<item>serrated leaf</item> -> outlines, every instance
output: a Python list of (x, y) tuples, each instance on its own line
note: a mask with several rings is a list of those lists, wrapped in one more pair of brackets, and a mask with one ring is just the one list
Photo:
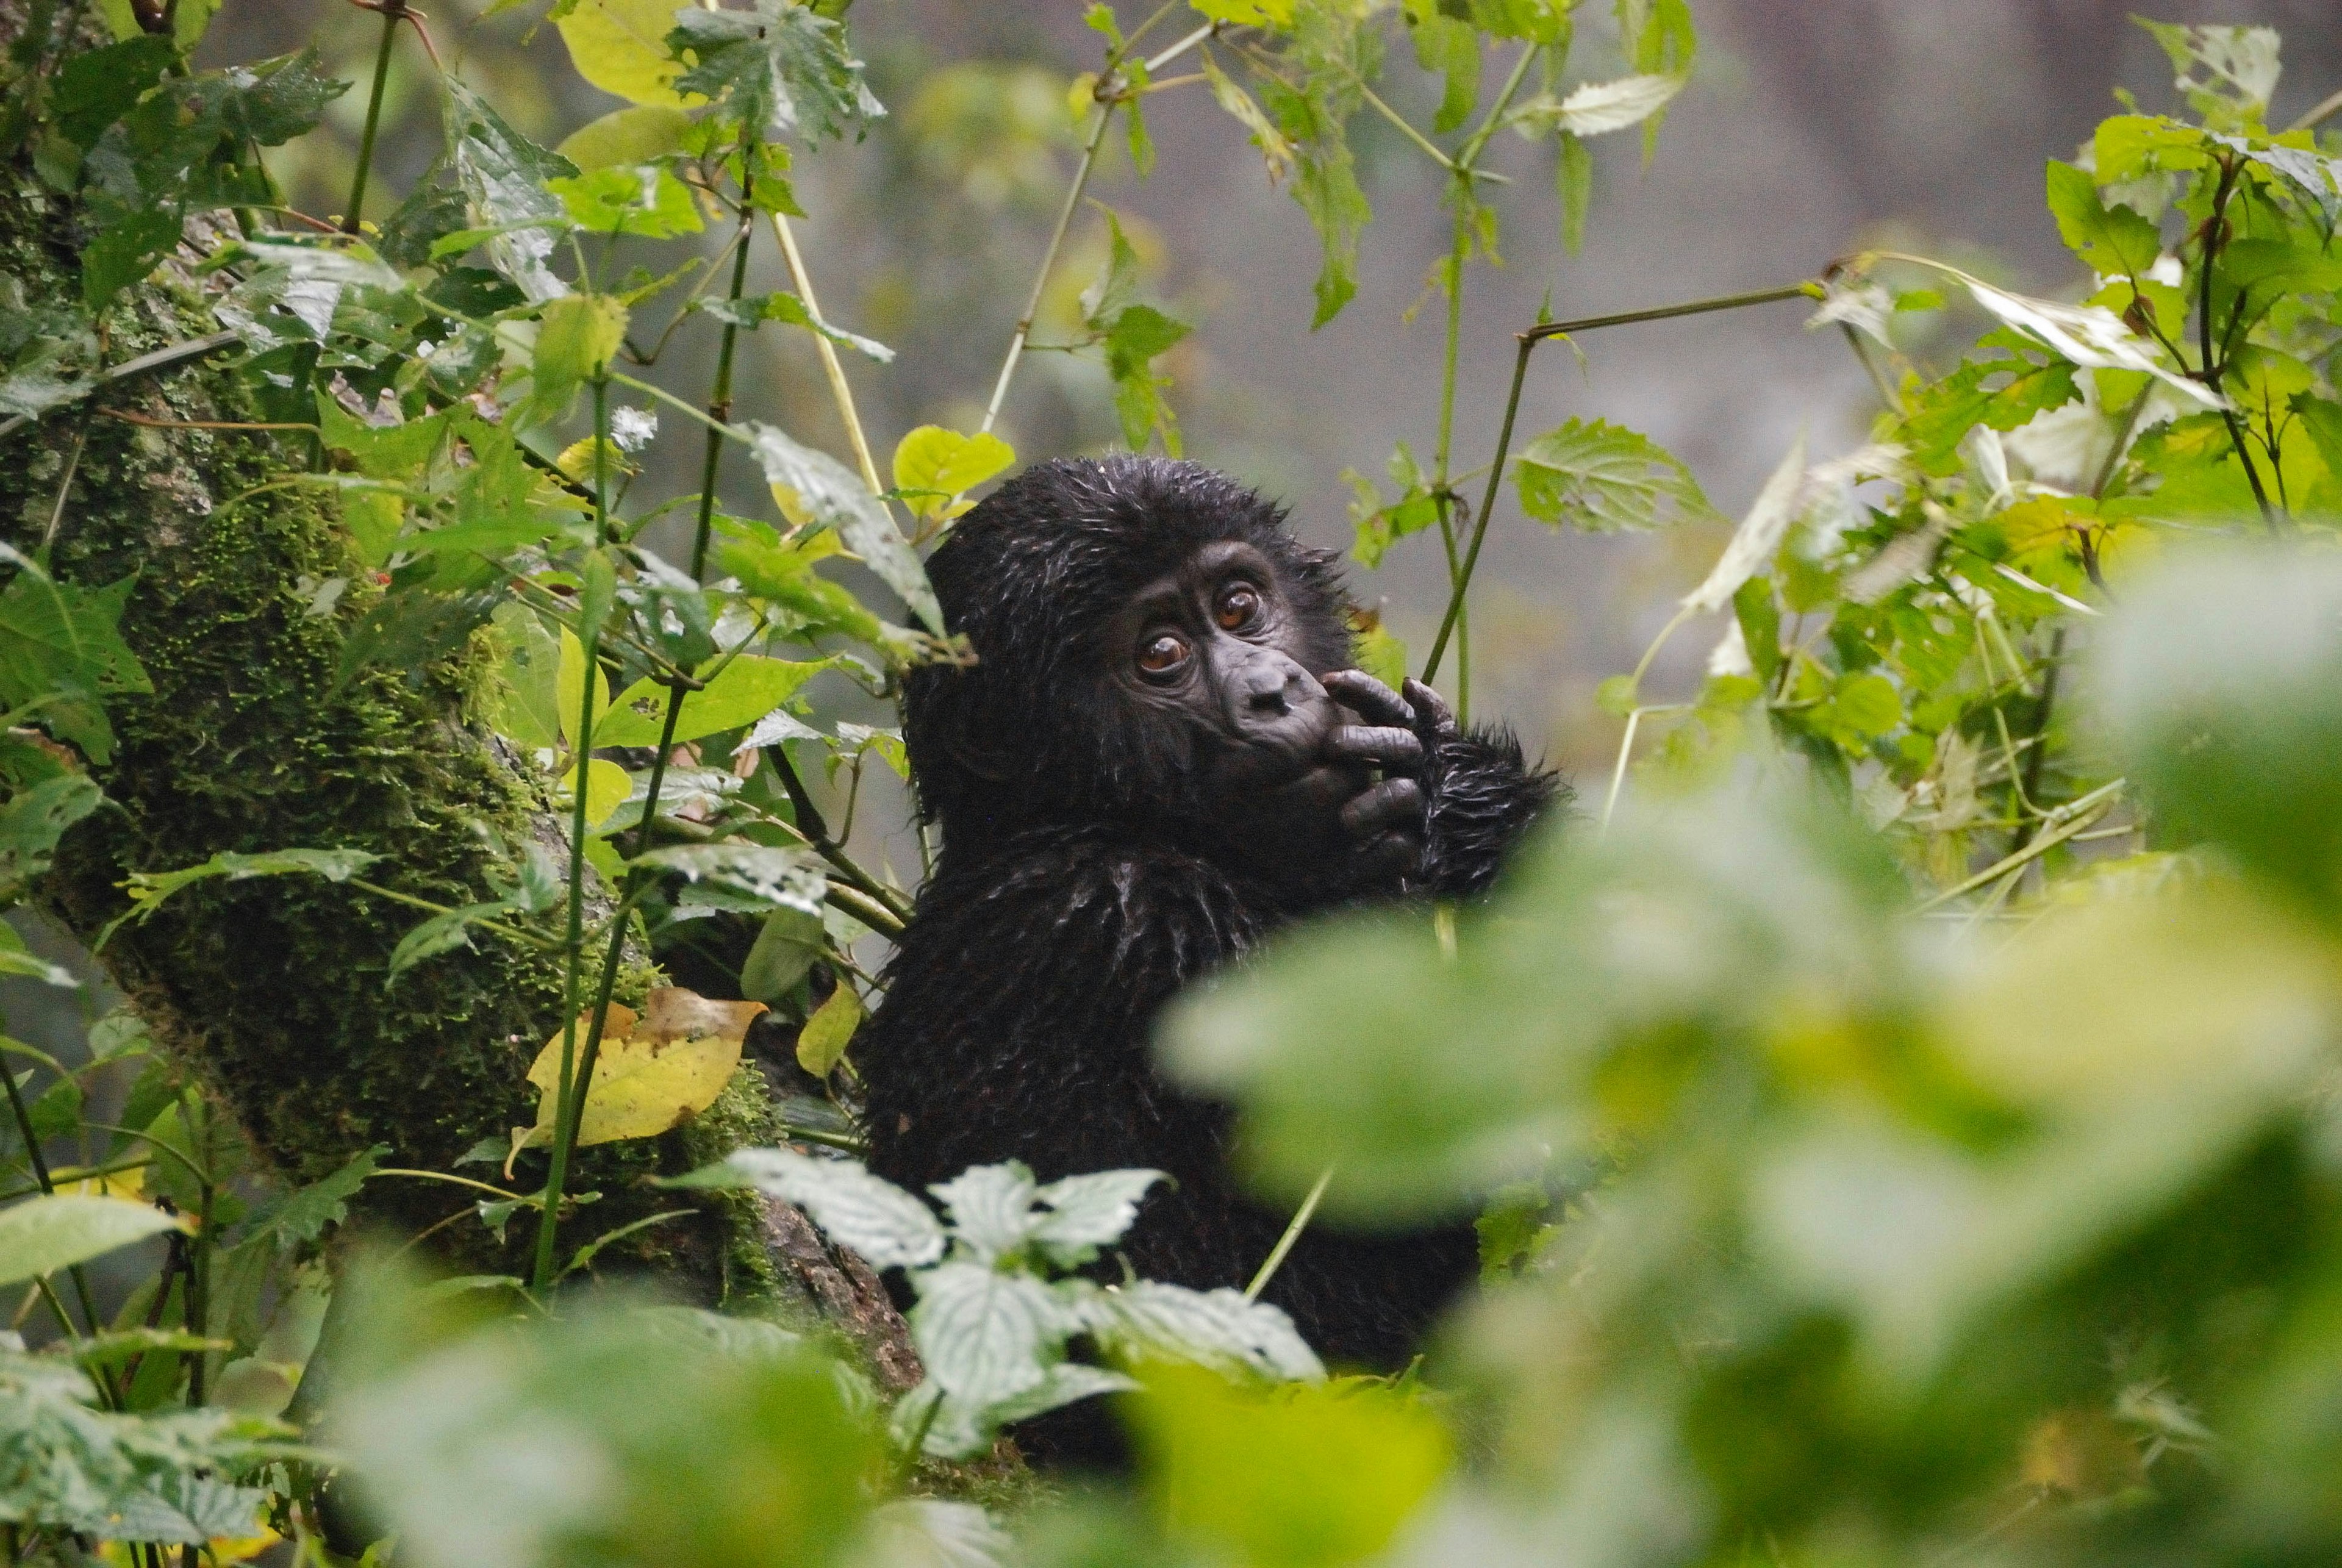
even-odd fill
[(164, 873), (132, 872), (122, 884), (131, 900), (131, 908), (108, 924), (95, 945), (101, 946), (115, 928), (126, 920), (145, 920), (170, 896), (196, 883), (219, 877), (232, 882), (283, 874), (315, 874), (335, 883), (345, 882), (383, 858), (376, 854), (347, 848), (332, 849), (289, 849), (253, 854), (221, 852), (195, 865)]
[(185, 1222), (150, 1204), (95, 1196), (47, 1194), (28, 1198), (0, 1211), (0, 1284), (11, 1284), (53, 1273), (172, 1229), (186, 1229)]
[(551, 301), (542, 314), (532, 359), (532, 385), (528, 404), (537, 419), (556, 420), (566, 411), (579, 386), (604, 375), (624, 343), (629, 315), (624, 304), (613, 295), (568, 295)]
[(854, 473), (826, 454), (799, 444), (776, 427), (752, 422), (744, 427), (781, 512), (800, 525), (827, 525), (893, 590), (932, 633), (944, 634), (942, 613), (920, 561), (896, 528), (886, 506)]
[(2101, 306), (2077, 306), (2012, 294), (1963, 273), (1953, 272), (1978, 305), (2000, 321), (2044, 345), (2048, 351), (2075, 366), (2146, 372), (2193, 405), (2225, 408), (2227, 400), (2202, 383), (2166, 367), (2153, 345), (2132, 332), (2116, 315)]
[(2054, 159), (2046, 165), (2047, 202), (2067, 247), (2101, 276), (2139, 278), (2154, 266), (2161, 252), (2161, 236), (2156, 225), (2127, 205), (2107, 205), (2101, 200), (2093, 174)]
[(1266, 1303), (1247, 1302), (1240, 1292), (1226, 1287), (1206, 1292), (1144, 1280), (1098, 1293), (1084, 1308), (1084, 1326), (1116, 1355), (1136, 1362), (1166, 1358), (1194, 1363), (1232, 1374), (1248, 1374), (1285, 1381), (1318, 1379), (1325, 1368), (1282, 1310)]
[(1031, 1236), (1051, 1263), (1064, 1269), (1088, 1263), (1099, 1249), (1119, 1241), (1136, 1217), (1140, 1202), (1156, 1183), (1170, 1179), (1164, 1172), (1131, 1168), (1068, 1177), (1041, 1187), (1033, 1196), (1048, 1209), (1032, 1228)]
[(890, 364), (895, 356), (893, 349), (876, 340), (835, 326), (813, 312), (799, 296), (786, 290), (770, 294), (733, 299), (706, 295), (697, 296), (690, 306), (726, 323), (747, 330), (754, 330), (765, 321), (776, 321), (804, 328), (841, 345), (850, 348), (878, 364)]
[(971, 1167), (949, 1181), (933, 1185), (929, 1189), (946, 1206), (955, 1245), (987, 1265), (1021, 1250), (1041, 1217), (1033, 1211), (1038, 1190), (1031, 1171), (1019, 1161)]
[(1640, 434), (1603, 422), (1573, 419), (1531, 442), (1516, 462), (1514, 473), (1524, 512), (1534, 520), (1598, 533), (1642, 530), (1684, 522), (1713, 519), (1716, 514), (1695, 479), (1681, 462)]
[(801, 133), (808, 141), (843, 135), (847, 129), (886, 112), (864, 83), (862, 64), (848, 49), (843, 25), (806, 6), (782, 0), (758, 0), (754, 11), (683, 9), (676, 11), (667, 45), (677, 54), (688, 51), (697, 63), (674, 84), (678, 90), (725, 100), (725, 107), (756, 130), (776, 140)]
[(692, 883), (706, 882), (740, 893), (764, 906), (792, 908), (818, 916), (827, 890), (823, 863), (809, 852), (740, 842), (666, 846), (636, 857), (634, 864), (680, 874)]
[(491, 261), (532, 301), (549, 301), (569, 292), (547, 264), (556, 239), (552, 225), (565, 222), (562, 203), (546, 187), (551, 179), (575, 175), (579, 170), (566, 159), (533, 144), (512, 128), (483, 99), (452, 76), (444, 79), (448, 95), (445, 131), (451, 161), (476, 223), (496, 232), (485, 241)]
[(942, 1258), (946, 1243), (945, 1227), (925, 1203), (853, 1162), (815, 1158), (786, 1148), (753, 1148), (736, 1151), (721, 1162), (670, 1182), (671, 1185), (718, 1187), (753, 1186), (798, 1206), (834, 1240), (854, 1251), (875, 1268), (921, 1268)]
[(1041, 1383), (1049, 1366), (1062, 1360), (1063, 1343), (1079, 1323), (1048, 1284), (1027, 1274), (999, 1272), (977, 1263), (947, 1262), (915, 1276), (920, 1298), (906, 1316), (929, 1378), (948, 1397), (982, 1406), (1011, 1399)]
[(1605, 82), (1583, 84), (1561, 99), (1550, 113), (1556, 130), (1579, 137), (1602, 135), (1638, 125), (1664, 110), (1681, 91), (1688, 79), (1679, 74), (1646, 74)]

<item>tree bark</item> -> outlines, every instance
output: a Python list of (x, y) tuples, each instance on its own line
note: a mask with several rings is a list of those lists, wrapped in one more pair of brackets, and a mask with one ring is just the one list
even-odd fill
[[(218, 355), (126, 381), (0, 439), (0, 538), (28, 554), (45, 546), (55, 576), (87, 586), (134, 579), (121, 628), (154, 689), (106, 701), (117, 744), (107, 764), (91, 769), (110, 804), (70, 831), (40, 894), (46, 910), (85, 943), (126, 908), (125, 874), (182, 868), (220, 851), (346, 846), (382, 855), (368, 878), (445, 905), (487, 898), (492, 874), (512, 875), (523, 845), (566, 839), (536, 788), (464, 714), (464, 695), (483, 671), (471, 652), (418, 672), (375, 670), (335, 689), (343, 630), (376, 595), (325, 489), (296, 484), (298, 452), (267, 432), (145, 427), (104, 414), (100, 404), (165, 422), (253, 420), (247, 396)], [(314, 1180), (379, 1144), (386, 1164), (447, 1172), (475, 1144), (535, 1120), (526, 1066), (561, 1024), (561, 955), (487, 935), (384, 984), (390, 950), (422, 914), (343, 884), (286, 876), (195, 884), (114, 935), (99, 957), (167, 1051), (235, 1116), (261, 1156), (288, 1183)], [(596, 1260), (695, 1303), (834, 1325), (859, 1341), (890, 1384), (917, 1376), (906, 1334), (866, 1268), (823, 1247), (802, 1220), (746, 1193), (672, 1193), (643, 1183), (781, 1135), (771, 1093), (750, 1065), (708, 1111), (666, 1137), (583, 1150), (570, 1190), (600, 1193), (563, 1223), (562, 1253), (657, 1209), (690, 1211), (626, 1239)], [(21, 153), (0, 172), (0, 272), (35, 302), (78, 298), (78, 249), (89, 239), (69, 199), (43, 185)], [(205, 285), (169, 265), (108, 314), (108, 364), (217, 331)], [(405, 1237), (461, 1212), (472, 1200), (445, 1183), (379, 1177), (353, 1205), (361, 1223)], [(459, 1271), (524, 1273), (532, 1221), (524, 1210), (501, 1244), (479, 1223), (461, 1219), (433, 1236), (442, 1261)], [(313, 611), (315, 584), (339, 575), (353, 584), (331, 614)], [(25, 26), (25, 0), (0, 0), (0, 45)], [(655, 972), (634, 964), (621, 994), (637, 1000)]]

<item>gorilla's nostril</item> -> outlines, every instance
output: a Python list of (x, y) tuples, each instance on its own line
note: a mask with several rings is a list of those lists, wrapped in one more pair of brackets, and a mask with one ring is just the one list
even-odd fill
[(1280, 714), (1287, 711), (1288, 706), (1284, 683), (1257, 688), (1251, 694), (1250, 706), (1256, 712)]

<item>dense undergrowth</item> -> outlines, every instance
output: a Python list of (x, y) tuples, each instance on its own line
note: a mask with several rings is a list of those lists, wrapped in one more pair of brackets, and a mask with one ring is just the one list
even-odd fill
[[(1869, 369), (1882, 403), (1868, 444), (1827, 459), (1792, 449), (1639, 666), (1601, 688), (1621, 726), (1615, 768), (1480, 907), (1357, 914), (1307, 928), (1166, 1023), (1169, 1069), (1237, 1103), (1251, 1173), (1313, 1224), (1478, 1217), (1485, 1284), (1404, 1379), (1340, 1376), (1247, 1294), (1094, 1279), (1154, 1177), (976, 1169), (923, 1203), (856, 1165), (855, 1036), (911, 892), (855, 857), (806, 785), (904, 766), (900, 737), (816, 699), (841, 681), (882, 702), (914, 664), (961, 657), (919, 559), (1017, 455), (992, 427), (1029, 351), (1093, 361), (1126, 444), (1178, 448), (1172, 315), (1117, 215), (1084, 204), (1110, 135), (1144, 175), (1151, 95), (1208, 91), (1323, 237), (1316, 320), (1344, 309), (1372, 213), (1347, 142), (1359, 115), (1391, 121), (1447, 184), (1445, 366), (1425, 446), (1356, 481), (1356, 559), (1439, 548), (1453, 597), (1421, 658), (1362, 622), (1361, 664), (1435, 675), (1468, 705), (1471, 583), (1490, 527), (1652, 530), (1715, 517), (1694, 475), (1646, 437), (1596, 418), (1514, 429), (1537, 345), (1618, 322), (1526, 322), (1500, 430), (1456, 429), (1456, 346), (1470, 276), (1499, 250), (1572, 250), (1593, 216), (1588, 137), (1658, 126), (1695, 64), (1684, 1), (1202, 0), (1132, 17), (1094, 6), (1099, 68), (1074, 83), (1061, 213), (977, 422), (872, 445), (837, 360), (891, 352), (821, 310), (797, 256), (791, 169), (881, 117), (837, 5), (573, 0), (550, 11), (582, 75), (626, 104), (547, 149), (448, 71), (441, 156), (411, 191), (371, 182), (384, 68), (342, 214), (296, 211), (275, 176), (343, 92), (314, 53), (197, 72), (204, 0), (8, 12), (0, 551), (0, 901), (48, 912), (98, 951), (130, 996), (70, 1062), (10, 1039), (0, 1282), (20, 1294), (0, 1363), (0, 1531), (25, 1562), (295, 1559), (447, 1563), (2283, 1563), (2342, 1551), (2342, 683), (2341, 160), (2321, 118), (2271, 127), (2279, 42), (2265, 29), (2155, 25), (2183, 112), (2119, 114), (2045, 181), (2078, 283), (2048, 300), (1916, 254), (1851, 255), (1798, 286), (1661, 308), (1695, 315), (1802, 294)], [(761, 1225), (781, 1203), (912, 1290), (916, 1368), (823, 1332), (843, 1300), (781, 1288)], [(1022, 1484), (993, 1443), (1002, 1425), (1076, 1399), (1119, 1400), (1139, 1458), (1130, 1483), (1070, 1496)], [(846, 442), (833, 453), (734, 403), (742, 333), (811, 334)], [(1722, 625), (1695, 693), (1646, 690), (1661, 644)], [(1505, 233), (1507, 181), (1557, 180), (1561, 233)], [(157, 1263), (125, 1300), (94, 1286), (88, 1265), (160, 1237)], [(1432, 117), (1411, 123), (1376, 87), (1410, 67), (1440, 79)], [(380, 49), (440, 54), (421, 15), (383, 0)], [(679, 344), (711, 367), (697, 403), (647, 378)], [(686, 444), (699, 483), (653, 494), (651, 444)], [(256, 984), (255, 952), (326, 954), (298, 984)], [(0, 974), (73, 984), (0, 926)], [(796, 286), (748, 294), (747, 255), (776, 245)], [(724, 510), (727, 464), (766, 481), (769, 511)], [(1077, 225), (1102, 264), (1077, 296), (1062, 276)]]

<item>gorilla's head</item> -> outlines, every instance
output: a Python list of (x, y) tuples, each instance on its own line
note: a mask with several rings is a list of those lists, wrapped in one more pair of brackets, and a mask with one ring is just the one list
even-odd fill
[(971, 668), (922, 667), (906, 683), (906, 737), (924, 810), (960, 854), (1029, 826), (1137, 820), (1212, 834), (1239, 817), (1256, 826), (1261, 803), (1326, 766), (1320, 751), (1338, 717), (1321, 678), (1351, 664), (1346, 599), (1330, 554), (1305, 547), (1286, 532), (1284, 510), (1226, 477), (1189, 462), (1125, 456), (1039, 464), (1010, 480), (963, 518), (928, 565), (950, 629), (966, 634), (978, 661)]

